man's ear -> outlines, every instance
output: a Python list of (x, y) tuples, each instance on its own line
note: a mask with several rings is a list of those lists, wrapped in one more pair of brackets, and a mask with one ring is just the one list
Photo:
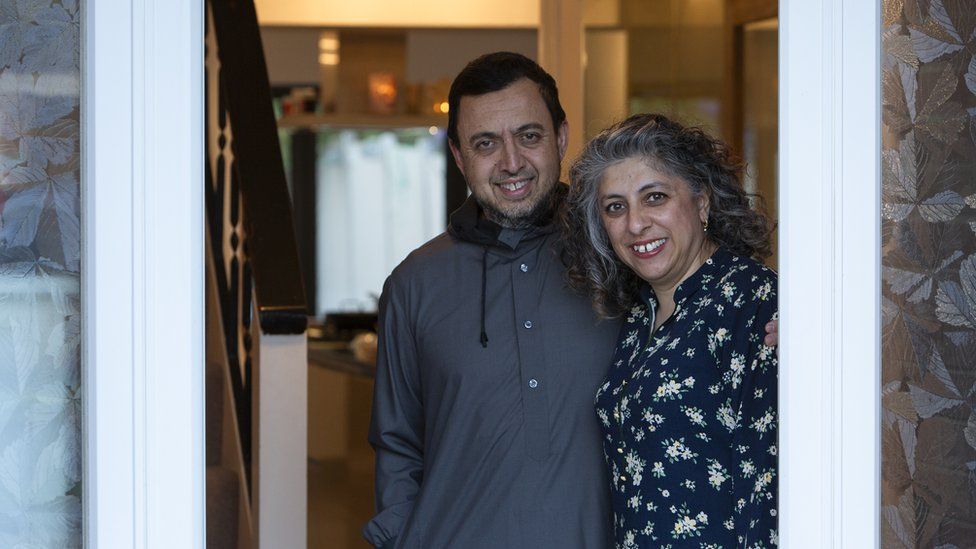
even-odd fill
[(448, 138), (449, 146), (455, 163), (462, 175), (466, 177), (464, 166), (461, 153), (459, 149), (455, 144), (454, 141)]
[(560, 161), (564, 158), (568, 145), (568, 122), (564, 120), (560, 125), (560, 126), (557, 130), (557, 141)]

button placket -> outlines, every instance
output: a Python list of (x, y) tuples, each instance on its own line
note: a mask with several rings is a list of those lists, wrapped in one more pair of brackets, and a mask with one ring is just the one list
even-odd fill
[(516, 325), (516, 333), (523, 408), (526, 433), (526, 448), (529, 456), (537, 460), (547, 459), (550, 450), (549, 411), (545, 385), (546, 381), (545, 374), (546, 369), (545, 356), (539, 315), (537, 290), (539, 281), (534, 278), (540, 274), (538, 270), (529, 268), (530, 261), (514, 261), (511, 268), (515, 317), (518, 321)]

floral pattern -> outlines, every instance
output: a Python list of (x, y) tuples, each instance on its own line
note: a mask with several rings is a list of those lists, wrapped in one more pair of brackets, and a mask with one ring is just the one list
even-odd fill
[(611, 473), (617, 549), (697, 547), (706, 548), (767, 548), (777, 545), (777, 359), (775, 351), (762, 343), (765, 323), (776, 317), (776, 273), (752, 260), (739, 258), (721, 248), (675, 290), (676, 312), (652, 332), (657, 304), (651, 288), (645, 288), (642, 301), (631, 309), (622, 328), (612, 367), (596, 398), (596, 413), (603, 427), (605, 457)]
[(80, 317), (79, 112), (80, 108), (79, 67), (79, 6), (77, 0), (0, 0), (0, 547), (24, 548), (81, 547), (81, 484)]
[(972, 0), (883, 0), (882, 5), (882, 254), (881, 491), (881, 546), (888, 548), (972, 548), (976, 539), (976, 368), (972, 359), (976, 351), (976, 117), (976, 6)]

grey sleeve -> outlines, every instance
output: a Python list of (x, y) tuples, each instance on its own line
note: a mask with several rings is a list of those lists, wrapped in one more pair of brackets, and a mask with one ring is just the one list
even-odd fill
[(376, 453), (375, 482), (376, 515), (363, 527), (363, 536), (375, 547), (393, 548), (403, 527), (411, 515), (423, 476), (423, 439), (424, 423), (417, 354), (404, 292), (391, 277), (387, 279), (379, 304), (377, 368), (369, 440)]

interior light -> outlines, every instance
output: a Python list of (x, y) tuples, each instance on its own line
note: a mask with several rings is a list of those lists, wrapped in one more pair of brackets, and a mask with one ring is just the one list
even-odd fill
[(339, 42), (338, 38), (332, 37), (322, 37), (319, 41), (319, 47), (320, 51), (327, 52), (337, 52), (339, 49)]
[(326, 65), (330, 66), (339, 64), (339, 54), (332, 52), (324, 52), (319, 54), (318, 60), (320, 65)]

